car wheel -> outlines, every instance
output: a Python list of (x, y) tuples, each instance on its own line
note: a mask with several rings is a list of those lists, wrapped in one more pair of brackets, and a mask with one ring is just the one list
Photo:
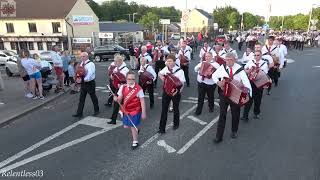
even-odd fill
[(102, 57), (98, 55), (96, 56), (95, 57), (95, 61), (97, 62), (101, 62), (102, 61)]
[(8, 69), (10, 68), (6, 68), (6, 72), (7, 76), (12, 77), (13, 75), (13, 73)]

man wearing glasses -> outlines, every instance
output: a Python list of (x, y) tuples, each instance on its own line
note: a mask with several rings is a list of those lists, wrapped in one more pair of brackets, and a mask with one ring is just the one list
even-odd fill
[[(244, 109), (243, 116), (241, 119), (241, 120), (248, 121), (249, 119), (248, 117), (250, 109), (254, 101), (254, 119), (259, 119), (261, 102), (263, 93), (263, 87), (259, 88), (257, 88), (255, 84), (251, 81), (252, 91), (253, 92), (252, 97), (248, 103), (246, 104)], [(261, 51), (256, 51), (255, 54), (255, 59), (251, 61), (250, 61), (246, 64), (245, 69), (246, 73), (248, 74), (257, 67), (265, 73), (267, 74), (269, 70), (269, 69), (268, 65), (266, 61), (262, 60), (262, 55)]]
[(232, 131), (231, 138), (235, 139), (236, 137), (237, 139), (237, 134), (240, 116), (240, 105), (233, 103), (229, 98), (224, 96), (223, 92), (224, 84), (224, 77), (228, 78), (233, 79), (237, 81), (242, 82), (244, 86), (248, 88), (250, 91), (250, 96), (252, 95), (252, 91), (251, 87), (250, 82), (245, 72), (241, 66), (241, 65), (234, 63), (236, 62), (236, 58), (234, 53), (230, 52), (225, 55), (226, 64), (221, 66), (213, 73), (212, 78), (214, 82), (215, 83), (219, 86), (219, 90), (218, 90), (220, 98), (219, 107), (220, 105), (220, 114), (218, 122), (216, 137), (214, 140), (215, 143), (219, 143), (222, 142), (226, 122), (226, 118), (228, 106), (230, 106), (231, 110), (232, 118)]
[(93, 104), (94, 106), (94, 116), (98, 115), (99, 113), (99, 105), (95, 90), (96, 89), (95, 76), (95, 64), (91, 61), (89, 60), (89, 56), (87, 52), (82, 52), (80, 57), (81, 57), (82, 62), (81, 62), (80, 66), (84, 67), (85, 71), (85, 75), (82, 78), (80, 93), (80, 99), (79, 101), (77, 113), (72, 116), (80, 118), (83, 117), (83, 110), (87, 93), (89, 93), (90, 96)]

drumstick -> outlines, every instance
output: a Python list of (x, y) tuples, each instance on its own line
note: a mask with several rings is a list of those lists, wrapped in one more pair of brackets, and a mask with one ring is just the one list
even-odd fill
[[(134, 127), (137, 132), (139, 132), (138, 128), (135, 126), (129, 114), (128, 116), (127, 114), (123, 112), (123, 114), (127, 116), (129, 120)], [(113, 96), (116, 97), (116, 96), (112, 90), (111, 89), (110, 85), (107, 85), (107, 87)], [(121, 106), (120, 102), (116, 101), (119, 105), (121, 109), (123, 109), (122, 104)]]

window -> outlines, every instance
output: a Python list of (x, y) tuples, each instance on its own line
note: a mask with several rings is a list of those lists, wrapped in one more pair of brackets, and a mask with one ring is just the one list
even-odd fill
[(63, 50), (62, 49), (62, 43), (60, 42), (56, 42), (56, 44), (55, 45), (59, 47), (59, 49)]
[(7, 33), (14, 33), (14, 28), (13, 23), (6, 23)]
[(27, 42), (19, 42), (20, 49), (24, 49), (27, 50), (28, 48)]
[(52, 23), (53, 33), (60, 33), (59, 28), (60, 30), (60, 26), (61, 27), (59, 22), (54, 22)]
[(41, 42), (37, 42), (38, 50), (44, 50), (43, 45), (43, 43)]
[(29, 51), (30, 50), (34, 50), (34, 42), (28, 42)]
[(29, 32), (37, 32), (37, 30), (36, 23), (28, 23), (29, 28)]
[(52, 50), (52, 49), (53, 45), (52, 47), (52, 42), (47, 42), (47, 50)]
[(17, 43), (15, 42), (10, 42), (11, 48), (11, 50), (17, 50), (18, 48)]
[(2, 42), (0, 42), (0, 50), (4, 50), (4, 43)]

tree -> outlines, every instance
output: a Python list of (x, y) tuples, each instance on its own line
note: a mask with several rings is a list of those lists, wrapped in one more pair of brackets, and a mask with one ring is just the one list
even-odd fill
[(155, 27), (153, 28), (158, 28), (159, 26), (159, 21), (160, 17), (156, 14), (152, 12), (148, 12), (146, 15), (142, 16), (139, 22), (139, 24), (143, 25), (144, 27), (150, 29), (148, 30), (152, 30), (153, 26)]
[[(213, 14), (214, 19), (215, 23), (218, 23), (219, 28), (229, 29), (230, 25), (231, 26), (234, 28), (238, 27), (239, 25), (240, 19), (239, 18), (240, 16), (238, 10), (230, 6), (228, 6), (226, 7), (218, 8), (214, 9)], [(227, 19), (226, 17), (227, 15)]]
[(259, 19), (260, 17), (255, 16), (252, 14), (248, 12), (244, 12), (246, 13), (243, 13), (243, 19), (244, 29), (247, 30), (251, 29), (256, 26), (259, 25), (260, 25), (258, 21), (258, 17)]
[(86, 1), (91, 8), (95, 13), (100, 20), (102, 17), (102, 12), (100, 8), (100, 5), (95, 2), (96, 1), (90, 0), (86, 0)]
[(320, 28), (320, 7), (318, 8), (314, 8), (312, 12), (312, 19), (317, 19), (318, 21), (317, 26), (316, 24), (318, 31)]
[(276, 16), (271, 16), (269, 20), (269, 24), (270, 28), (274, 29), (275, 30), (279, 30), (282, 24), (282, 17)]

